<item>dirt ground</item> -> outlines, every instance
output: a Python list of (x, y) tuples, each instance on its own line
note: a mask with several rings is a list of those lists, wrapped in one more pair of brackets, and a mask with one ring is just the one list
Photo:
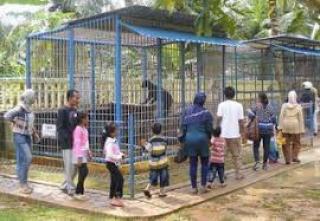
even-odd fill
[[(258, 183), (241, 190), (235, 192), (199, 205), (194, 207), (185, 209), (180, 212), (180, 217), (176, 220), (209, 221), (217, 220), (226, 221), (270, 221), (280, 221), (299, 220), (303, 221), (312, 220), (320, 220), (320, 162), (316, 162), (277, 176), (267, 180)], [(170, 216), (163, 219), (164, 220), (170, 219)]]

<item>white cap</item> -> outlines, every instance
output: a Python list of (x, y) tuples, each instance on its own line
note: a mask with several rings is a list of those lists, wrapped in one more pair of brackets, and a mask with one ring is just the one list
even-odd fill
[(311, 82), (307, 81), (303, 82), (302, 86), (306, 89), (312, 89), (313, 86)]

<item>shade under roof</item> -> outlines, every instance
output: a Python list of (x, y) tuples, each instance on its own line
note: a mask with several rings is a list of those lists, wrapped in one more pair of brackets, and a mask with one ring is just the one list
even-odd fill
[(238, 41), (225, 38), (210, 37), (198, 36), (192, 33), (185, 32), (181, 32), (169, 30), (158, 28), (144, 27), (131, 25), (124, 23), (121, 24), (130, 30), (142, 36), (153, 38), (157, 38), (172, 41), (181, 42), (202, 43), (213, 45), (238, 46), (242, 44)]

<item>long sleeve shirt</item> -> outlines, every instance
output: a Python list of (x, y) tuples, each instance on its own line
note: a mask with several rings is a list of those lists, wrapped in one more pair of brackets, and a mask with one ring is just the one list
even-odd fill
[(120, 163), (123, 155), (123, 153), (121, 152), (119, 144), (115, 138), (108, 137), (106, 141), (105, 142), (104, 148), (105, 158), (106, 162), (110, 162), (118, 164)]
[(13, 133), (16, 133), (26, 135), (30, 135), (30, 137), (33, 133), (34, 116), (35, 115), (31, 112), (26, 111), (22, 106), (19, 105), (5, 113), (4, 118), (9, 121), (13, 123), (13, 127), (12, 129)]
[(81, 158), (86, 158), (88, 157), (89, 149), (89, 144), (88, 131), (86, 128), (79, 126), (77, 126), (73, 132), (73, 146), (72, 151), (73, 149), (73, 154), (76, 159)]

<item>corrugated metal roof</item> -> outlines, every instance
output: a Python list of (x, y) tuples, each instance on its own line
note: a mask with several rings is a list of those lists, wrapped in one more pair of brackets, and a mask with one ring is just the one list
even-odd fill
[(238, 41), (225, 38), (210, 37), (198, 36), (192, 33), (185, 32), (181, 32), (169, 30), (157, 28), (144, 27), (131, 25), (123, 23), (121, 24), (125, 26), (125, 27), (134, 32), (140, 35), (152, 38), (157, 38), (171, 41), (182, 42), (202, 43), (214, 45), (236, 46), (240, 46), (242, 42)]
[(283, 46), (279, 45), (274, 45), (274, 44), (271, 46), (282, 50), (288, 51), (293, 53), (297, 53), (306, 55), (315, 56), (320, 56), (320, 50), (316, 50), (304, 48), (292, 47)]
[(243, 44), (247, 44), (253, 47), (262, 47), (262, 48), (271, 44), (273, 44), (285, 46), (297, 46), (301, 45), (307, 47), (320, 47), (320, 41), (310, 39), (300, 35), (284, 34), (286, 35), (281, 35), (269, 37), (264, 38), (254, 39), (243, 41)]

